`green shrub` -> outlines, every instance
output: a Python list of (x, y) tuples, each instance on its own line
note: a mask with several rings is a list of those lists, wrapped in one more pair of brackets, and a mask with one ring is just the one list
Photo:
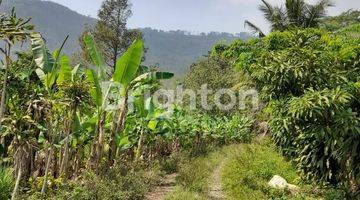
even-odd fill
[[(257, 42), (252, 48), (245, 49), (246, 44), (235, 43), (239, 48), (232, 47), (236, 53), (227, 53), (225, 54), (238, 56), (236, 66), (243, 66), (240, 68), (250, 76), (261, 94), (261, 98), (266, 102), (271, 132), (276, 144), (281, 147), (285, 155), (293, 159), (305, 178), (326, 184), (330, 183), (335, 186), (340, 185), (349, 188), (354, 192), (360, 187), (360, 168), (358, 164), (360, 160), (360, 146), (358, 142), (360, 138), (360, 105), (359, 101), (360, 51), (359, 24), (332, 33), (325, 30), (313, 29), (294, 30), (281, 32), (275, 32)], [(227, 48), (224, 52), (231, 50)]]

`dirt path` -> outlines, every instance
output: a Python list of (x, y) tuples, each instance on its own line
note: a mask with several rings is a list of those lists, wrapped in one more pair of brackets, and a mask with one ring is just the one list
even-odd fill
[(225, 200), (226, 198), (226, 197), (223, 191), (222, 186), (221, 174), (226, 161), (224, 160), (223, 159), (220, 163), (213, 172), (213, 173), (210, 179), (209, 186), (209, 196), (211, 200)]
[(148, 194), (146, 195), (145, 199), (148, 200), (164, 200), (164, 199), (168, 193), (169, 195), (173, 190), (176, 184), (176, 178), (177, 174), (173, 174), (169, 175), (166, 175), (162, 181), (163, 182), (152, 191)]

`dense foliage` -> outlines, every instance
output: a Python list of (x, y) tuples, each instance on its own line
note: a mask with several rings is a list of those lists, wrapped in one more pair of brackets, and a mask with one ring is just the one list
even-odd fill
[[(14, 177), (9, 176), (9, 169), (1, 170), (2, 196), (9, 197), (14, 182), (13, 198), (34, 194), (33, 198), (51, 195), (56, 191), (65, 197), (90, 199), (93, 197), (101, 199), (137, 199), (143, 197), (149, 188), (149, 183), (141, 184), (142, 181), (153, 181), (144, 174), (136, 172), (137, 166), (148, 165), (153, 161), (158, 159), (162, 160), (171, 154), (186, 150), (195, 155), (202, 153), (210, 147), (235, 142), (250, 142), (252, 138), (251, 130), (252, 120), (241, 116), (220, 117), (201, 115), (185, 110), (179, 106), (166, 110), (155, 104), (152, 95), (156, 91), (162, 87), (160, 80), (173, 78), (173, 74), (168, 72), (160, 72), (155, 69), (141, 65), (144, 49), (142, 40), (136, 40), (115, 60), (115, 66), (106, 64), (106, 59), (91, 34), (84, 34), (82, 40), (89, 65), (73, 64), (68, 56), (62, 53), (67, 37), (60, 47), (51, 54), (41, 34), (34, 31), (28, 20), (18, 19), (14, 10), (11, 15), (2, 14), (0, 24), (2, 28), (0, 36), (6, 43), (5, 52), (6, 63), (1, 69), (3, 85), (2, 107), (5, 115), (1, 119), (0, 151), (1, 155), (0, 165), (14, 170)], [(30, 42), (30, 50), (11, 51), (11, 45), (17, 42)], [(82, 179), (84, 186), (66, 184), (75, 179)], [(71, 190), (70, 194), (62, 194), (64, 184)], [(121, 189), (116, 194), (109, 191), (114, 187)], [(115, 70), (108, 70), (114, 66)], [(104, 192), (101, 188), (108, 188)], [(86, 191), (83, 195), (80, 191)]]
[[(124, 24), (130, 13), (127, 1), (109, 1), (104, 2), (99, 26), (104, 26), (94, 36), (86, 32), (81, 38), (84, 60), (73, 61), (62, 52), (68, 41), (68, 36), (56, 51), (51, 53), (43, 36), (34, 30), (29, 21), (18, 17), (14, 9), (10, 14), (0, 15), (0, 38), (4, 47), (0, 48), (4, 61), (1, 66), (0, 145), (0, 198), (43, 198), (58, 193), (62, 198), (101, 199), (141, 199), (150, 188), (157, 174), (151, 174), (150, 168), (155, 163), (164, 164), (168, 171), (174, 171), (177, 156), (184, 152), (192, 156), (205, 154), (210, 148), (233, 143), (251, 143), (255, 131), (267, 132), (267, 128), (259, 126), (263, 120), (268, 121), (273, 139), (285, 156), (292, 159), (304, 180), (345, 188), (349, 198), (358, 198), (360, 187), (360, 100), (360, 25), (356, 22), (357, 10), (324, 22), (325, 29), (306, 28), (318, 26), (329, 1), (324, 0), (314, 7), (301, 1), (286, 1), (287, 16), (280, 16), (283, 27), (275, 27), (270, 36), (243, 41), (238, 40), (229, 45), (223, 44), (216, 45), (205, 58), (192, 65), (184, 81), (185, 89), (200, 90), (204, 84), (211, 90), (230, 88), (234, 91), (255, 87), (261, 94), (261, 114), (249, 109), (223, 112), (211, 109), (200, 112), (189, 111), (182, 105), (173, 105), (166, 109), (156, 104), (153, 94), (163, 87), (162, 80), (172, 79), (174, 74), (143, 65), (144, 44), (137, 33), (123, 41), (117, 36), (130, 34)], [(289, 164), (283, 165), (279, 156), (265, 153), (270, 148), (260, 147), (254, 149), (250, 146), (228, 169), (239, 168), (235, 175), (241, 175), (242, 192), (237, 191), (231, 173), (224, 176), (232, 181), (224, 181), (232, 196), (252, 190), (257, 198), (286, 195), (263, 191), (266, 182), (274, 173), (289, 172), (284, 174), (291, 182), (295, 175)], [(189, 196), (207, 193), (206, 179), (219, 162), (217, 152), (211, 163), (200, 159), (195, 169), (191, 167), (192, 159), (179, 169), (179, 179), (185, 189), (189, 189)], [(269, 19), (276, 19), (272, 14), (283, 14), (281, 8), (273, 8), (263, 0)], [(31, 48), (21, 47), (22, 51), (13, 51), (14, 44), (28, 42)], [(120, 21), (116, 24), (107, 24), (106, 18), (115, 14)], [(106, 31), (107, 26), (120, 28), (119, 33)], [(97, 43), (95, 37), (109, 37)], [(120, 191), (111, 192), (114, 187)], [(251, 167), (257, 172), (248, 171)], [(342, 28), (333, 32), (335, 27)], [(239, 164), (247, 169), (240, 169)], [(265, 162), (266, 169), (261, 168)]]
[(226, 47), (222, 47), (220, 51), (213, 51), (221, 56), (235, 60), (237, 68), (247, 73), (260, 91), (263, 101), (268, 102), (263, 114), (269, 118), (272, 135), (275, 141), (282, 149), (284, 154), (294, 159), (302, 173), (307, 179), (320, 181), (324, 183), (341, 184), (353, 192), (358, 191), (360, 176), (359, 164), (360, 160), (360, 151), (358, 143), (360, 134), (359, 99), (360, 56), (359, 39), (359, 25), (357, 24), (334, 33), (316, 29), (310, 29), (279, 32), (274, 32), (262, 39), (253, 40), (247, 43), (238, 42)]

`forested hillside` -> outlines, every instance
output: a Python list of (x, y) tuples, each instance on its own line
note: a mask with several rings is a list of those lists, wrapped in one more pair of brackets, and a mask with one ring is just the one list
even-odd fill
[(32, 22), (45, 38), (49, 48), (53, 50), (58, 47), (68, 34), (70, 36), (69, 41), (64, 48), (64, 51), (70, 54), (75, 53), (78, 49), (78, 44), (77, 40), (83, 30), (84, 24), (92, 24), (96, 22), (96, 20), (92, 18), (81, 15), (61, 5), (51, 2), (47, 1), (33, 0), (4, 0), (0, 10), (9, 12), (15, 6), (18, 16), (25, 18), (31, 18)]
[[(150, 65), (158, 65), (161, 69), (165, 69), (174, 72), (182, 74), (186, 71), (190, 64), (200, 57), (206, 54), (209, 49), (216, 43), (220, 41), (229, 42), (239, 38), (247, 39), (251, 36), (246, 33), (242, 33), (235, 35), (224, 33), (214, 33), (196, 35), (190, 34), (183, 31), (173, 31), (167, 32), (159, 30), (155, 30), (150, 28), (141, 29), (145, 38), (145, 45), (148, 49), (145, 64)], [(4, 0), (1, 10), (5, 10), (9, 11), (13, 7), (15, 7), (18, 15), (25, 18), (31, 16), (32, 22), (43, 35), (47, 42), (48, 47), (52, 50), (58, 47), (68, 34), (70, 37), (64, 48), (64, 52), (70, 55), (78, 51), (79, 47), (78, 43), (78, 39), (84, 29), (85, 24), (92, 25), (96, 23), (96, 19), (79, 14), (73, 11), (68, 8), (53, 2), (36, 0)]]

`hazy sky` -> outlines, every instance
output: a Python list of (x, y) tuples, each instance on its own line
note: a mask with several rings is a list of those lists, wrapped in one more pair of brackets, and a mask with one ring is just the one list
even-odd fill
[[(259, 0), (130, 0), (133, 5), (133, 15), (129, 21), (129, 27), (133, 28), (144, 27), (149, 27), (166, 30), (185, 30), (193, 32), (206, 32), (215, 31), (236, 33), (244, 30), (244, 20), (249, 20), (266, 30), (268, 27), (261, 14), (258, 10), (258, 5), (262, 2)], [(100, 7), (102, 0), (50, 0), (64, 5), (82, 14), (96, 17), (97, 11)], [(360, 0), (334, 0), (336, 6), (329, 9), (329, 15), (336, 15), (344, 11), (351, 9), (360, 9)], [(283, 2), (283, 0), (268, 0), (268, 2), (275, 3)], [(308, 0), (308, 2), (317, 2), (314, 0)]]

